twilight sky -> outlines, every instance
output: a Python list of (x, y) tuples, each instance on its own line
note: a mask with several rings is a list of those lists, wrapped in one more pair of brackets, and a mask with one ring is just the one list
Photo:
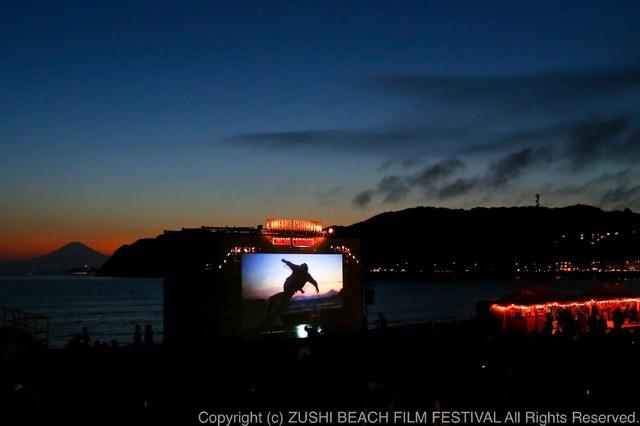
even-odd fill
[(0, 20), (0, 260), (36, 256), (77, 240), (108, 255), (121, 245), (183, 227), (216, 226), (257, 226), (269, 218), (321, 220), (327, 225), (350, 225), (380, 213), (418, 206), (461, 208), (534, 205), (536, 193), (544, 207), (561, 207), (581, 203), (609, 210), (626, 209), (640, 212), (640, 1), (561, 1), (257, 1), (20, 1), (2, 1)]

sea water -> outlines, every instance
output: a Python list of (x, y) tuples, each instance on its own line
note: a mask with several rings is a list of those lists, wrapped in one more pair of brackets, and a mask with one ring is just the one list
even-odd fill
[[(163, 342), (163, 280), (159, 278), (132, 278), (58, 275), (54, 276), (0, 276), (0, 307), (19, 310), (32, 314), (40, 314), (49, 318), (49, 347), (62, 348), (69, 342), (75, 333), (82, 333), (83, 327), (87, 327), (92, 345), (96, 340), (109, 343), (114, 339), (121, 345), (133, 344), (133, 335), (136, 323), (143, 328), (147, 323), (153, 327), (155, 342)], [(601, 283), (614, 283), (615, 279), (549, 279), (532, 281), (515, 280), (459, 281), (375, 280), (368, 282), (374, 294), (372, 304), (365, 305), (368, 328), (375, 328), (378, 313), (382, 312), (390, 325), (463, 320), (475, 317), (477, 302), (495, 300), (523, 286), (546, 285), (560, 293), (570, 295), (580, 294)], [(624, 285), (640, 290), (640, 281), (624, 281)]]
[[(477, 314), (478, 302), (491, 302), (522, 287), (547, 286), (559, 293), (571, 296), (581, 294), (602, 283), (614, 284), (617, 280), (613, 277), (609, 279), (605, 278), (556, 279), (552, 278), (531, 280), (450, 280), (444, 281), (396, 280), (371, 280), (371, 286), (374, 292), (373, 304), (366, 306), (369, 328), (375, 325), (379, 313), (383, 314), (389, 325), (396, 325), (433, 322), (447, 322), (474, 318)], [(640, 291), (640, 280), (625, 280), (620, 283)]]
[(91, 345), (97, 341), (111, 343), (114, 339), (121, 345), (132, 344), (135, 325), (151, 325), (154, 332), (154, 341), (163, 342), (163, 280), (156, 278), (129, 278), (61, 275), (49, 276), (0, 276), (0, 307), (18, 310), (31, 314), (40, 314), (49, 318), (49, 346), (53, 348), (65, 347), (75, 333), (82, 333), (83, 327), (87, 327)]

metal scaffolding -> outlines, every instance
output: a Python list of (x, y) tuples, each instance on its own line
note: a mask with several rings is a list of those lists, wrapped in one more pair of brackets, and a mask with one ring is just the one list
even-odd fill
[(49, 317), (39, 314), (28, 313), (20, 310), (0, 307), (0, 329), (13, 329), (15, 332), (22, 331), (26, 332), (33, 340), (33, 341), (48, 347), (49, 343)]

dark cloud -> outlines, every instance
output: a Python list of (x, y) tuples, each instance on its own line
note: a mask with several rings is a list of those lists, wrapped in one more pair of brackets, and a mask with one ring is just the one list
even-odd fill
[(519, 178), (524, 170), (534, 164), (537, 158), (536, 157), (533, 149), (528, 148), (518, 152), (510, 154), (496, 162), (490, 165), (486, 181), (491, 187), (496, 188), (506, 185), (510, 181)]
[(472, 156), (480, 156), (488, 154), (500, 154), (521, 147), (525, 148), (535, 146), (538, 151), (546, 150), (553, 151), (565, 141), (569, 132), (567, 123), (554, 123), (537, 127), (530, 127), (526, 122), (519, 122), (519, 127), (500, 131), (490, 135), (482, 135), (482, 137), (477, 138), (474, 144), (466, 146), (459, 150), (459, 155)]
[(611, 209), (621, 210), (630, 206), (640, 206), (640, 185), (629, 186), (627, 183), (618, 187), (611, 188), (604, 193), (601, 200), (601, 205), (610, 206)]
[[(502, 158), (489, 164), (485, 172), (473, 177), (457, 177), (451, 182), (447, 181), (448, 178), (454, 178), (456, 173), (465, 168), (464, 162), (457, 158), (449, 158), (439, 163), (425, 168), (421, 171), (412, 175), (401, 176), (395, 175), (382, 178), (376, 189), (367, 191), (367, 203), (369, 203), (375, 195), (383, 195), (385, 203), (402, 201), (414, 187), (421, 188), (426, 196), (433, 195), (439, 199), (450, 199), (464, 195), (472, 191), (491, 191), (505, 186), (521, 177), (528, 169), (541, 162), (548, 160), (547, 151), (527, 148), (516, 152), (507, 154)], [(362, 205), (357, 197), (353, 202), (357, 205)]]
[(353, 203), (357, 206), (363, 208), (367, 206), (371, 201), (373, 196), (373, 191), (369, 190), (364, 191), (360, 192), (354, 197)]
[(452, 183), (444, 185), (438, 191), (436, 196), (440, 199), (449, 199), (464, 195), (469, 192), (475, 188), (479, 185), (480, 179), (478, 178), (460, 178)]
[(571, 124), (565, 148), (565, 154), (573, 170), (581, 170), (596, 162), (611, 160), (637, 163), (640, 152), (640, 134), (638, 125), (633, 123), (632, 118), (628, 116), (611, 118), (592, 117)]
[(407, 184), (406, 179), (401, 178), (397, 176), (387, 176), (382, 178), (378, 185), (378, 192), (385, 194), (384, 201), (386, 203), (393, 202), (397, 202), (403, 199), (409, 192), (411, 188)]
[(427, 167), (407, 179), (411, 186), (418, 186), (424, 189), (430, 189), (440, 180), (450, 176), (456, 172), (464, 168), (464, 164), (459, 158), (447, 158), (441, 162), (432, 166)]
[[(377, 188), (369, 193), (369, 203), (375, 195), (382, 195), (385, 203), (403, 201), (414, 187), (421, 187), (426, 198), (433, 196), (440, 200), (447, 200), (466, 195), (472, 192), (486, 194), (504, 187), (541, 167), (553, 167), (562, 171), (568, 163), (569, 168), (563, 172), (598, 170), (600, 166), (611, 167), (612, 172), (625, 164), (638, 171), (640, 149), (639, 126), (635, 124), (629, 116), (611, 118), (594, 117), (565, 124), (564, 129), (554, 124), (555, 145), (550, 142), (536, 147), (534, 143), (517, 151), (505, 154), (493, 161), (488, 163), (484, 172), (472, 177), (458, 176), (464, 169), (464, 162), (458, 158), (450, 158), (414, 174), (386, 176), (380, 182)], [(591, 181), (582, 188), (571, 188), (566, 195), (589, 194), (591, 199), (597, 191), (602, 194), (601, 205), (617, 208), (626, 201), (631, 205), (639, 204), (634, 187), (627, 182), (614, 184), (613, 177), (617, 175), (613, 172), (606, 181), (602, 177), (596, 182)], [(478, 152), (496, 154), (500, 149), (485, 149)], [(550, 134), (547, 130), (541, 129), (537, 134)], [(522, 137), (523, 141), (531, 137)]]
[(452, 76), (392, 74), (378, 76), (370, 79), (374, 86), (387, 93), (413, 100), (417, 108), (431, 108), (435, 105), (445, 108), (457, 108), (464, 111), (473, 110), (482, 115), (500, 113), (511, 116), (517, 113), (525, 113), (530, 117), (534, 114), (548, 114), (563, 111), (567, 113), (591, 111), (595, 102), (598, 109), (626, 97), (629, 90), (640, 91), (640, 67), (630, 69), (609, 71), (540, 73), (525, 75), (495, 76), (476, 76), (456, 75)]
[(598, 204), (598, 206), (609, 210), (623, 210), (628, 207), (636, 210), (640, 209), (640, 186), (638, 183), (638, 172), (631, 169), (625, 169), (614, 173), (604, 173), (578, 187), (573, 187), (563, 188), (565, 192), (569, 191), (582, 194), (597, 193), (601, 194)]
[(342, 186), (337, 186), (327, 191), (321, 192), (319, 195), (320, 198), (325, 200), (332, 199), (339, 195), (342, 191), (343, 193), (344, 187)]
[(459, 155), (472, 156), (480, 156), (488, 154), (499, 154), (515, 147), (532, 148), (536, 150), (536, 156), (548, 161), (567, 163), (573, 171), (582, 170), (592, 165), (609, 161), (637, 164), (640, 153), (640, 117), (627, 114), (609, 117), (593, 115), (575, 120), (556, 122), (544, 127), (527, 129), (515, 130), (511, 133), (507, 131), (495, 138), (490, 137), (484, 141), (468, 147), (460, 151)]
[(624, 185), (626, 185), (632, 178), (633, 173), (629, 170), (624, 170), (614, 173), (603, 173), (597, 176), (587, 180), (580, 184), (567, 184), (561, 185), (550, 183), (545, 185), (545, 191), (555, 196), (562, 197), (573, 195), (577, 195), (586, 194), (597, 189), (614, 187)]
[[(269, 150), (312, 149), (350, 155), (379, 156), (380, 162), (378, 183), (354, 196), (353, 203), (363, 208), (379, 197), (383, 203), (401, 203), (414, 190), (421, 190), (425, 198), (450, 199), (471, 194), (485, 196), (543, 169), (561, 171), (566, 177), (569, 172), (582, 172), (587, 179), (607, 166), (613, 175), (624, 166), (638, 171), (640, 149), (640, 67), (604, 72), (565, 72), (504, 76), (446, 76), (389, 74), (370, 78), (371, 87), (388, 95), (405, 99), (409, 104), (401, 116), (392, 116), (375, 128), (356, 130), (349, 129), (270, 132), (238, 135), (231, 140)], [(603, 204), (634, 197), (634, 185), (621, 186), (611, 182), (597, 186)], [(553, 182), (540, 182), (540, 187)]]
[(233, 143), (240, 143), (257, 147), (267, 150), (285, 150), (309, 148), (361, 155), (365, 153), (381, 154), (387, 156), (391, 155), (399, 149), (404, 151), (409, 150), (415, 150), (416, 144), (420, 145), (421, 141), (425, 134), (417, 129), (400, 129), (398, 130), (319, 130), (280, 132), (270, 132), (242, 134), (235, 136), (228, 140)]
[[(375, 87), (389, 94), (413, 101), (412, 109), (406, 112), (412, 118), (404, 120), (404, 124), (420, 126), (425, 133), (438, 128), (443, 140), (456, 150), (448, 155), (466, 156), (471, 155), (498, 154), (519, 147), (542, 147), (570, 158), (572, 168), (582, 168), (590, 162), (608, 159), (621, 159), (619, 153), (639, 152), (640, 116), (640, 67), (606, 72), (564, 72), (506, 76), (470, 76), (384, 75), (372, 79)], [(446, 127), (457, 127), (457, 132), (441, 132)]]
[(363, 207), (370, 203), (375, 195), (382, 195), (384, 203), (390, 203), (402, 201), (410, 192), (414, 187), (419, 187), (426, 193), (434, 191), (438, 182), (452, 175), (458, 170), (464, 168), (464, 163), (460, 160), (456, 158), (448, 158), (434, 165), (428, 166), (422, 170), (414, 174), (405, 176), (392, 175), (388, 175), (382, 178), (378, 184), (376, 189), (364, 191), (356, 195), (353, 201), (356, 206)]
[(587, 127), (593, 120), (597, 128), (611, 120), (611, 131), (629, 129), (620, 125), (631, 126), (640, 113), (640, 67), (626, 70), (606, 72), (572, 72), (506, 76), (445, 76), (390, 74), (372, 78), (374, 88), (390, 95), (402, 97), (413, 102), (409, 109), (404, 109), (401, 117), (392, 116), (375, 128), (365, 129), (327, 129), (240, 134), (231, 138), (229, 142), (246, 144), (268, 150), (283, 150), (307, 148), (361, 155), (380, 155), (384, 160), (392, 159), (405, 167), (414, 167), (418, 158), (442, 158), (453, 155), (480, 155), (520, 146), (561, 145), (569, 136), (573, 142), (568, 148), (578, 150), (568, 153), (579, 165), (588, 146), (589, 136), (599, 136), (598, 131)]
[(579, 184), (548, 183), (542, 186), (540, 190), (545, 196), (546, 199), (571, 199), (572, 197), (587, 198), (593, 200), (592, 204), (598, 207), (608, 210), (622, 210), (629, 208), (636, 210), (640, 209), (640, 186), (637, 184), (638, 180), (638, 171), (631, 169), (626, 169), (611, 173), (602, 173)]

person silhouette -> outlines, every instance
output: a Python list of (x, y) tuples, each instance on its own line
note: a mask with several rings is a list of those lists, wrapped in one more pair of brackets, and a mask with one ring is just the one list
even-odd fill
[(388, 323), (386, 319), (386, 318), (382, 312), (379, 312), (378, 315), (378, 321), (377, 319), (378, 326), (378, 330), (381, 331), (386, 331)]
[(144, 341), (145, 345), (151, 345), (155, 342), (153, 338), (154, 332), (151, 325), (146, 323), (145, 328)]
[(84, 345), (82, 339), (82, 334), (80, 333), (74, 333), (72, 338), (68, 343), (66, 347), (66, 348), (70, 349), (77, 350), (83, 347)]
[(140, 346), (142, 342), (141, 326), (137, 324), (135, 325), (134, 334), (134, 342), (133, 342), (135, 346)]
[(618, 332), (619, 331), (621, 330), (625, 320), (624, 315), (620, 307), (618, 306), (614, 309), (613, 316), (613, 325), (614, 331)]
[(82, 340), (84, 345), (87, 346), (89, 345), (90, 339), (89, 333), (87, 327), (85, 326), (83, 327), (82, 336)]
[(308, 281), (315, 287), (317, 293), (319, 293), (319, 287), (317, 281), (312, 277), (308, 271), (308, 265), (304, 263), (297, 265), (285, 259), (280, 260), (288, 266), (292, 272), (286, 279), (283, 286), (283, 291), (273, 295), (268, 299), (267, 318), (269, 324), (277, 314), (279, 314), (292, 297), (298, 292), (305, 294), (304, 287)]

